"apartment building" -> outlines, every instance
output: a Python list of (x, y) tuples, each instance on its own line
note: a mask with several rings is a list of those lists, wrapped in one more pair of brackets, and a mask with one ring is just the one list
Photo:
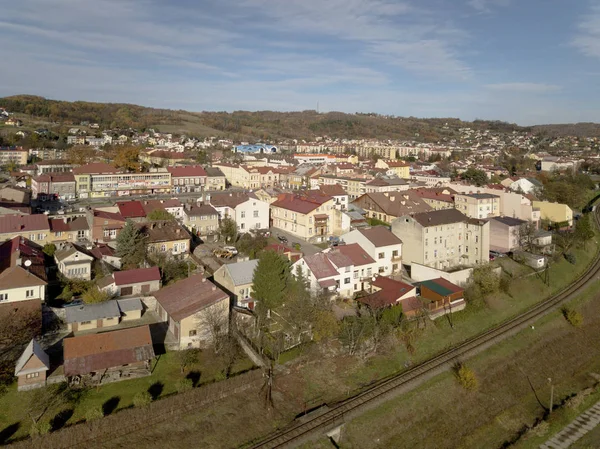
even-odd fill
[(565, 204), (555, 203), (544, 201), (534, 201), (533, 206), (539, 210), (541, 219), (546, 220), (552, 223), (565, 224), (569, 226), (573, 226), (573, 212), (571, 208)]
[(487, 193), (470, 193), (468, 194), (455, 194), (454, 199), (455, 208), (470, 218), (483, 219), (498, 216), (500, 215), (500, 196)]
[(19, 166), (27, 164), (28, 154), (28, 150), (22, 149), (23, 148), (2, 147), (0, 150), (0, 165), (5, 165), (13, 163)]
[(195, 235), (205, 241), (209, 240), (216, 241), (218, 237), (219, 217), (219, 213), (213, 206), (207, 205), (188, 205), (184, 208), (183, 215), (183, 224)]
[(402, 179), (394, 176), (385, 176), (381, 177), (377, 177), (365, 183), (365, 189), (364, 193), (373, 193), (396, 192), (404, 191), (409, 189), (410, 187), (409, 183), (406, 179)]
[(247, 232), (252, 229), (267, 229), (269, 226), (269, 204), (258, 199), (253, 193), (239, 192), (229, 192), (225, 193), (220, 193), (212, 194), (209, 202), (217, 211), (221, 219), (228, 217), (234, 219), (237, 225), (239, 232)]
[(354, 230), (341, 236), (341, 239), (348, 244), (358, 243), (376, 263), (375, 272), (382, 276), (386, 276), (397, 273), (401, 271), (402, 251), (402, 240), (395, 235), (387, 228), (383, 226), (377, 226), (373, 227), (366, 227)]
[(43, 214), (37, 214), (35, 215), (8, 215), (0, 216), (0, 241), (4, 241), (16, 237), (23, 237), (37, 244), (42, 246), (51, 241), (51, 235), (48, 217)]
[(451, 209), (454, 208), (454, 196), (456, 192), (448, 188), (418, 188), (413, 191), (418, 195), (429, 205), (435, 210)]
[(215, 167), (206, 167), (205, 170), (207, 174), (206, 186), (206, 190), (211, 191), (216, 191), (225, 190), (226, 186), (226, 178), (224, 174), (223, 174), (221, 170)]
[(432, 208), (421, 198), (411, 190), (400, 192), (367, 193), (356, 199), (353, 203), (354, 204), (367, 212), (367, 217), (377, 219), (390, 224), (394, 219), (404, 215), (409, 215), (432, 210)]
[(490, 226), (486, 220), (472, 219), (455, 209), (447, 209), (402, 216), (392, 222), (392, 232), (403, 241), (403, 263), (410, 266), (414, 263), (428, 266), (438, 269), (448, 269), (463, 265), (467, 266), (489, 262), (490, 236)]
[(72, 199), (76, 197), (76, 187), (75, 178), (72, 173), (59, 173), (55, 174), (44, 174), (31, 179), (32, 198), (44, 200), (53, 198), (68, 199)]
[(171, 180), (173, 189), (176, 193), (187, 192), (195, 192), (204, 190), (207, 182), (207, 174), (204, 168), (199, 165), (191, 165), (189, 166), (177, 166), (167, 167), (168, 172), (171, 174)]
[(390, 160), (380, 159), (375, 163), (375, 168), (386, 169), (384, 170), (393, 171), (395, 175), (402, 179), (410, 179), (410, 164), (404, 161), (398, 160)]
[(271, 167), (265, 167), (220, 163), (218, 164), (213, 164), (213, 166), (221, 170), (229, 183), (233, 186), (249, 189), (255, 189), (275, 186), (279, 184), (279, 173)]

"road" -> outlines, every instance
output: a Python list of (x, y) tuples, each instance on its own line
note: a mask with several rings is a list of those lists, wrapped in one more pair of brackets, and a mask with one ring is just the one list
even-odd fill
[[(580, 292), (598, 281), (600, 274), (600, 259), (598, 255), (594, 261), (581, 277), (555, 295), (534, 306), (527, 311), (444, 352), (406, 371), (382, 380), (376, 384), (353, 397), (336, 404), (327, 404), (328, 410), (320, 415), (300, 423), (294, 421), (286, 428), (274, 433), (250, 447), (254, 449), (292, 448), (319, 438), (334, 429), (389, 400), (401, 393), (409, 391), (448, 369), (458, 360), (463, 360), (476, 354), (532, 325), (536, 320), (553, 311), (564, 303), (578, 296)], [(600, 225), (598, 214), (594, 213), (596, 223)]]
[(275, 239), (279, 236), (285, 236), (289, 242), (285, 245), (293, 249), (293, 244), (299, 244), (304, 255), (307, 256), (315, 254), (323, 250), (322, 248), (307, 242), (287, 232), (281, 230), (277, 228), (271, 227), (270, 230), (271, 234)]

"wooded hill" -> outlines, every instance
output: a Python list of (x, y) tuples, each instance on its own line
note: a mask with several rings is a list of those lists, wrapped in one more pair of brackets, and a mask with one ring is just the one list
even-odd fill
[(0, 106), (13, 113), (19, 113), (67, 125), (78, 125), (83, 121), (100, 124), (102, 128), (134, 128), (140, 130), (151, 128), (166, 132), (191, 135), (199, 137), (220, 136), (244, 140), (258, 140), (273, 141), (283, 139), (298, 139), (311, 140), (319, 135), (334, 138), (363, 139), (407, 139), (426, 142), (433, 142), (457, 137), (459, 128), (463, 127), (509, 133), (513, 131), (536, 131), (544, 134), (573, 135), (580, 133), (584, 135), (600, 135), (600, 125), (590, 124), (564, 125), (546, 125), (527, 128), (504, 122), (478, 120), (467, 122), (454, 118), (435, 118), (431, 119), (391, 117), (374, 114), (350, 114), (338, 112), (320, 113), (312, 110), (297, 112), (249, 111), (221, 112), (191, 112), (180, 110), (158, 109), (129, 104), (57, 101), (29, 95), (18, 95), (0, 99)]

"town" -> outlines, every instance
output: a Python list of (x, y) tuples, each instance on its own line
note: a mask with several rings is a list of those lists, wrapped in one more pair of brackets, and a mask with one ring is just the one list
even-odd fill
[[(446, 346), (445, 338), (437, 337), (431, 353), (421, 353), (428, 329), (453, 330), (470, 323), (474, 335), (543, 299), (530, 293), (511, 311), (489, 301), (490, 296), (516, 297), (521, 280), (537, 280), (543, 295), (570, 283), (592, 258), (596, 247), (595, 221), (590, 216), (600, 165), (600, 138), (539, 135), (530, 130), (509, 132), (470, 126), (454, 129), (455, 138), (432, 141), (328, 138), (242, 141), (227, 136), (197, 137), (159, 131), (159, 127), (140, 130), (89, 121), (62, 123), (53, 130), (28, 126), (28, 115), (0, 108), (2, 182), (0, 193), (0, 395), (27, 404), (10, 421), (21, 421), (18, 438), (37, 438), (108, 416), (117, 408), (143, 408), (169, 394), (181, 395), (257, 372), (265, 372), (265, 407), (273, 406), (271, 387), (281, 371), (307, 348), (324, 348), (318, 357), (327, 358), (329, 353), (365, 360), (401, 350), (403, 363), (384, 375), (407, 368)], [(104, 389), (130, 389), (121, 399), (77, 399), (66, 417), (63, 408), (76, 392)], [(305, 399), (305, 409), (319, 402), (312, 397)], [(485, 310), (486, 320), (468, 314)]]

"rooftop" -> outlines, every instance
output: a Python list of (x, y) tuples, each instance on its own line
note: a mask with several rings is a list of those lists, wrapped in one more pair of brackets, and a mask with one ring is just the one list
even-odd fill
[(424, 227), (428, 227), (454, 223), (465, 222), (468, 218), (462, 213), (455, 209), (446, 209), (442, 210), (435, 210), (433, 211), (415, 214), (412, 218)]
[(158, 267), (152, 267), (148, 268), (142, 268), (130, 270), (118, 271), (114, 272), (113, 276), (116, 286), (126, 285), (144, 282), (148, 282), (157, 281), (161, 280), (161, 276), (160, 271)]
[(251, 260), (229, 264), (224, 265), (226, 270), (228, 271), (233, 282), (235, 286), (238, 286), (252, 283), (253, 279), (254, 271), (258, 263), (258, 259)]
[(425, 287), (429, 289), (442, 296), (448, 296), (455, 293), (463, 292), (464, 289), (443, 278), (434, 279), (420, 282), (420, 287)]
[(34, 215), (10, 215), (0, 216), (0, 234), (17, 233), (22, 233), (34, 231), (49, 231), (49, 221), (46, 215), (42, 214), (36, 214)]
[(383, 226), (377, 226), (373, 227), (367, 227), (357, 230), (377, 248), (381, 247), (394, 245), (398, 245), (402, 244), (402, 240), (390, 231), (387, 227)]

